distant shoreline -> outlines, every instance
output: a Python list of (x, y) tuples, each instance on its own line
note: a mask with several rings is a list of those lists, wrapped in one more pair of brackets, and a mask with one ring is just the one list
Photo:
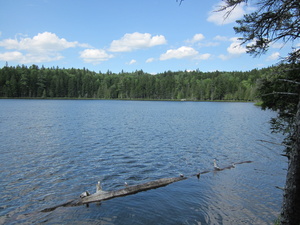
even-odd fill
[(121, 99), (115, 98), (117, 99), (112, 99), (92, 98), (74, 98), (62, 97), (48, 98), (38, 97), (34, 98), (30, 97), (0, 97), (0, 101), (2, 99), (11, 99), (30, 100), (110, 100), (129, 101), (160, 101), (187, 102), (232, 102), (251, 103), (255, 103), (255, 105), (260, 105), (260, 102), (254, 101), (233, 100), (200, 100), (184, 99), (186, 100), (178, 99), (138, 99), (140, 98), (124, 99), (126, 98)]

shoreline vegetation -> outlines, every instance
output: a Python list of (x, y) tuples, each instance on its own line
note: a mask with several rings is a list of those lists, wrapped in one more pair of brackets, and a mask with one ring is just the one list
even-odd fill
[(23, 65), (13, 67), (7, 65), (0, 69), (0, 99), (64, 99), (81, 100), (85, 99), (110, 100), (128, 100), (151, 101), (178, 101), (233, 102), (255, 102), (259, 101), (257, 90), (260, 84), (260, 80), (272, 72), (273, 67), (242, 72), (237, 71), (229, 72), (213, 71), (215, 72), (187, 71), (167, 71), (154, 75), (138, 70), (130, 73), (122, 71), (119, 73), (114, 73), (107, 71), (106, 73), (90, 71), (87, 69), (68, 69), (55, 67), (49, 68), (41, 67), (40, 69), (36, 64), (29, 67)]
[(259, 106), (261, 102), (257, 101), (253, 101), (237, 100), (200, 100), (180, 99), (141, 99), (137, 98), (129, 99), (131, 98), (125, 99), (126, 98), (120, 99), (114, 99), (94, 98), (81, 98), (57, 97), (52, 97), (54, 98), (48, 97), (0, 97), (0, 99), (4, 100), (7, 99), (14, 99), (19, 100), (17, 99), (24, 100), (101, 100), (105, 101), (109, 100), (122, 101), (160, 101), (179, 102), (232, 102), (249, 103), (253, 102), (254, 104)]

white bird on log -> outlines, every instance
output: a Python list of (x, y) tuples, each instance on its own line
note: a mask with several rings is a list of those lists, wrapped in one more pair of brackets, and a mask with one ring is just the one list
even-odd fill
[(218, 166), (215, 158), (214, 160), (214, 169), (217, 170), (221, 170), (219, 166), (218, 168)]
[(91, 194), (87, 191), (83, 192), (80, 196), (80, 198), (83, 198), (89, 196)]
[(96, 193), (103, 190), (102, 189), (100, 182), (99, 180), (98, 183), (96, 185)]
[(123, 184), (127, 187), (128, 187), (128, 183), (126, 182)]

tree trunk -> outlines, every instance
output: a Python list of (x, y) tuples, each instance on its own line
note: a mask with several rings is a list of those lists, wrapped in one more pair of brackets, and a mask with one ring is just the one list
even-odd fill
[(296, 225), (300, 225), (300, 100), (299, 100), (297, 108), (295, 123), (296, 127), (295, 128), (295, 133), (293, 137), (295, 141), (289, 154), (289, 159), (285, 190), (282, 209), (281, 218), (281, 224)]

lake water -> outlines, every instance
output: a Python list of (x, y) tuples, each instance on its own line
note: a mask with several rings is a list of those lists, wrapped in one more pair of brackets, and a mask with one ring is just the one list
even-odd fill
[[(282, 136), (270, 132), (269, 119), (277, 115), (272, 111), (264, 111), (250, 103), (175, 102), (82, 100), (0, 100), (0, 152), (1, 156), (0, 177), (0, 224), (192, 224), (272, 224), (280, 212), (283, 192), (275, 186), (283, 187), (285, 182), (287, 159), (281, 156), (283, 147), (259, 141), (262, 140), (281, 143)], [(104, 190), (116, 190), (124, 187), (124, 182), (133, 185), (168, 177), (178, 177), (182, 172), (186, 177), (205, 170), (213, 170), (213, 158), (217, 158), (220, 167), (227, 166), (234, 162), (252, 160), (252, 163), (237, 165), (232, 169), (204, 174), (198, 179), (194, 177), (159, 188), (124, 197), (104, 201), (100, 204), (74, 207), (61, 207), (51, 212), (39, 212), (42, 210), (78, 198), (83, 191), (95, 192), (95, 184), (100, 180)]]

